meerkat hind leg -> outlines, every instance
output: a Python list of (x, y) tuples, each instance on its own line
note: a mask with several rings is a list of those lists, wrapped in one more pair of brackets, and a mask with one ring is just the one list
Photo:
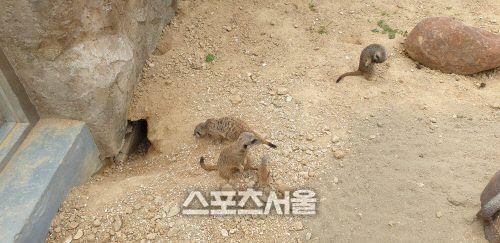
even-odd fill
[(245, 169), (245, 167), (241, 164), (239, 164), (238, 168), (241, 173), (243, 173)]

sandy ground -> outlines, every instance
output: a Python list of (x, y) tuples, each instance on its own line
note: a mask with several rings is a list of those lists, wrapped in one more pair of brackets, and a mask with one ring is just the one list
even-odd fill
[[(114, 164), (97, 174), (87, 183), (72, 190), (53, 222), (46, 242), (116, 241), (121, 242), (198, 242), (202, 241), (259, 242), (485, 242), (482, 225), (474, 216), (480, 207), (479, 196), (490, 177), (498, 170), (499, 138), (499, 103), (500, 74), (495, 70), (469, 76), (445, 74), (427, 68), (417, 69), (415, 62), (406, 56), (403, 47), (405, 37), (399, 34), (392, 40), (386, 34), (372, 32), (380, 19), (393, 28), (410, 31), (418, 22), (428, 17), (446, 16), (495, 33), (500, 31), (496, 19), (500, 14), (499, 2), (493, 1), (394, 1), (314, 1), (292, 0), (284, 2), (235, 0), (231, 1), (181, 1), (178, 15), (165, 30), (157, 50), (144, 67), (143, 78), (136, 90), (129, 113), (129, 120), (147, 119), (151, 146), (146, 156), (134, 156), (124, 164)], [(206, 156), (208, 163), (216, 163), (219, 151), (228, 144), (214, 145), (209, 139), (195, 138), (192, 133), (195, 126), (206, 118), (237, 115), (279, 147), (273, 150), (262, 144), (251, 151), (255, 159), (266, 153), (271, 156), (272, 191), (279, 184), (315, 190), (319, 202), (316, 216), (286, 216), (273, 214), (266, 216), (186, 216), (176, 212), (191, 190), (216, 191), (227, 182), (215, 172), (204, 171), (198, 164), (200, 156)], [(377, 66), (376, 76), (371, 82), (359, 77), (347, 77), (338, 84), (334, 82), (341, 73), (356, 70), (361, 50), (371, 42), (385, 45), (389, 60)], [(231, 186), (242, 191), (253, 185), (257, 191), (263, 189), (254, 183), (255, 172), (235, 173)], [(204, 62), (208, 53), (214, 54), (214, 62)], [(334, 157), (335, 150), (345, 155), (341, 160)], [(487, 87), (479, 89), (478, 84), (485, 82)], [(322, 25), (327, 33), (319, 34)]]

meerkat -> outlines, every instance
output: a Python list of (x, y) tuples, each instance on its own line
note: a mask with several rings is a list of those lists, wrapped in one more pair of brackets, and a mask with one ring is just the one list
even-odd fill
[(222, 117), (220, 118), (215, 118), (207, 119), (206, 121), (199, 124), (195, 127), (194, 134), (197, 137), (205, 137), (203, 136), (208, 135), (214, 139), (214, 143), (218, 144), (225, 140), (233, 141), (239, 138), (240, 134), (244, 132), (248, 132), (252, 133), (265, 144), (275, 149), (277, 146), (269, 142), (264, 139), (258, 134), (252, 130), (248, 124), (241, 119), (233, 117)]
[(364, 48), (362, 52), (361, 52), (358, 70), (353, 72), (348, 72), (343, 74), (337, 79), (336, 83), (340, 82), (340, 80), (347, 76), (357, 76), (362, 75), (368, 80), (370, 80), (374, 73), (374, 64), (378, 63), (382, 63), (387, 60), (386, 50), (385, 47), (379, 44), (371, 44)]
[(234, 171), (239, 170), (241, 173), (245, 170), (255, 170), (259, 169), (252, 165), (252, 159), (248, 156), (249, 148), (262, 142), (263, 141), (252, 133), (248, 132), (243, 132), (239, 137), (235, 143), (224, 149), (221, 152), (218, 159), (217, 165), (205, 165), (203, 156), (200, 159), (200, 164), (203, 169), (208, 170), (219, 170), (220, 176), (226, 179), (230, 179)]
[(266, 154), (261, 157), (261, 162), (258, 169), (258, 173), (259, 183), (261, 186), (270, 184), (270, 172), (268, 168), (268, 164), (270, 157), (268, 154)]

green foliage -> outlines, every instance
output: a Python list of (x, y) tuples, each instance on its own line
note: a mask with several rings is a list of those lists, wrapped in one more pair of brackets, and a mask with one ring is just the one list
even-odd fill
[(384, 16), (388, 16), (390, 15), (385, 12), (387, 11), (383, 11), (381, 15)]
[(328, 33), (328, 30), (326, 28), (333, 22), (328, 23), (330, 24), (325, 25), (321, 25), (318, 31), (319, 34), (323, 34)]
[(451, 10), (453, 8), (451, 7), (446, 7), (447, 10)]
[[(394, 39), (396, 35), (397, 34), (401, 34), (402, 36), (406, 36), (408, 35), (408, 31), (404, 31), (397, 29), (393, 29), (387, 24), (382, 20), (378, 20), (377, 24), (382, 30), (381, 34), (388, 34), (389, 38), (390, 39)], [(372, 32), (376, 33), (379, 32), (381, 32), (377, 29), (373, 29)]]
[(214, 58), (213, 54), (209, 53), (206, 57), (206, 62), (210, 62), (214, 60)]
[(313, 4), (313, 0), (311, 0), (310, 4), (309, 2), (309, 7), (311, 11), (315, 12), (319, 11), (315, 8), (314, 9), (315, 5)]

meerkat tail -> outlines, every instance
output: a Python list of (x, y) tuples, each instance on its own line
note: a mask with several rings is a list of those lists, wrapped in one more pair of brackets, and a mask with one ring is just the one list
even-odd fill
[(266, 154), (261, 157), (261, 162), (259, 167), (258, 170), (259, 184), (264, 185), (269, 185), (270, 179), (270, 172), (268, 168), (268, 164), (270, 157), (268, 154)]
[(336, 83), (339, 83), (341, 79), (342, 79), (347, 76), (357, 76), (362, 75), (364, 74), (360, 71), (359, 70), (352, 72), (348, 72), (344, 74), (343, 74), (337, 79)]
[(200, 159), (200, 164), (203, 169), (211, 171), (209, 170), (217, 170), (217, 166), (215, 165), (205, 165), (204, 160), (204, 159), (202, 156)]
[(272, 143), (267, 141), (268, 140), (263, 140), (262, 143), (267, 145), (271, 147), (272, 148), (277, 148), (277, 146)]

